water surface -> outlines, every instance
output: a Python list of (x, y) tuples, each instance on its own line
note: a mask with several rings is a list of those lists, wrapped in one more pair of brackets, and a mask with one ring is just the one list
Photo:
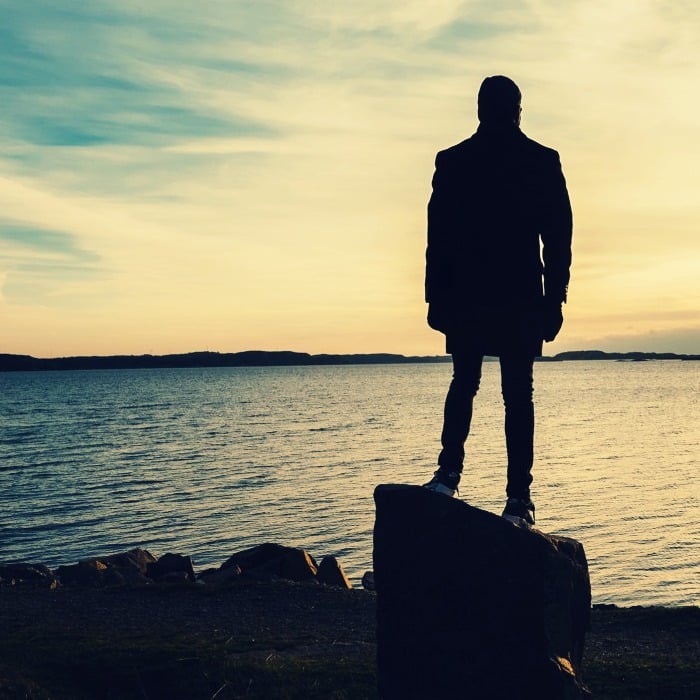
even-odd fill
[[(0, 373), (0, 560), (42, 561), (52, 566), (142, 545), (158, 555), (170, 550), (191, 554), (198, 568), (219, 564), (235, 551), (267, 540), (307, 548), (316, 559), (333, 553), (356, 582), (371, 565), (374, 485), (389, 482), (422, 483), (432, 475), (438, 450), (442, 404), (450, 376), (450, 364)], [(538, 526), (545, 531), (574, 537), (585, 543), (595, 603), (680, 605), (700, 603), (700, 521), (697, 517), (700, 364), (674, 361), (634, 363), (599, 361), (536, 364), (535, 372), (537, 424), (533, 496), (537, 504)], [(476, 506), (500, 513), (504, 502), (505, 450), (497, 363), (485, 363), (481, 390), (477, 398), (461, 497)]]

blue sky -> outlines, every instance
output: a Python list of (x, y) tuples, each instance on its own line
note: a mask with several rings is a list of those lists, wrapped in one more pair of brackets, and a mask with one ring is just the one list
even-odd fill
[(442, 338), (425, 327), (422, 293), (425, 213), (435, 152), (470, 135), (476, 126), (475, 95), (483, 76), (501, 73), (513, 77), (523, 91), (523, 131), (560, 151), (572, 198), (576, 226), (571, 291), (564, 333), (546, 352), (577, 348), (700, 351), (700, 249), (696, 167), (700, 159), (700, 100), (698, 96), (700, 9), (690, 2), (598, 1), (460, 2), (456, 1), (319, 3), (303, 0), (271, 2), (41, 2), (26, 0), (21, 3), (0, 1), (0, 124), (0, 351), (49, 356), (59, 355), (289, 348), (311, 352), (394, 352), (429, 354), (443, 352)]

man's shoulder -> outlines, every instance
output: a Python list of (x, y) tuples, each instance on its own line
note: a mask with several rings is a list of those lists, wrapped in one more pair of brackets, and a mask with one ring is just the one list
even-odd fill
[(473, 137), (470, 137), (456, 144), (439, 151), (436, 156), (436, 163), (444, 164), (448, 164), (462, 158), (473, 149), (474, 145)]
[(456, 144), (450, 146), (438, 151), (438, 156), (443, 157), (448, 157), (461, 153), (465, 150), (468, 150), (471, 146), (473, 142), (473, 137), (469, 137), (464, 140)]
[(523, 133), (521, 142), (526, 149), (534, 155), (536, 155), (544, 159), (551, 160), (559, 160), (559, 153), (554, 149), (544, 145), (528, 137)]
[[(436, 156), (436, 164), (445, 165), (458, 162), (472, 153), (479, 151), (482, 146), (476, 134), (456, 144), (439, 151)], [(554, 149), (544, 145), (530, 138), (520, 131), (514, 142), (516, 150), (528, 156), (544, 162), (559, 162), (559, 153)]]

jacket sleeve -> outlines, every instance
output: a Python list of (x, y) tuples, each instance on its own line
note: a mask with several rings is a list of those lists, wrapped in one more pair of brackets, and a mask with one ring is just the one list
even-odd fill
[(427, 210), (427, 238), (425, 288), (425, 301), (429, 303), (439, 302), (447, 298), (451, 285), (451, 269), (448, 242), (450, 238), (449, 231), (451, 219), (451, 198), (448, 191), (449, 179), (446, 175), (446, 168), (442, 153), (438, 153), (435, 162), (435, 170), (432, 181), (432, 191)]
[(547, 179), (547, 202), (541, 228), (542, 252), (544, 267), (544, 278), (545, 298), (555, 303), (566, 302), (569, 284), (572, 255), (571, 249), (573, 225), (571, 205), (558, 153), (554, 151)]

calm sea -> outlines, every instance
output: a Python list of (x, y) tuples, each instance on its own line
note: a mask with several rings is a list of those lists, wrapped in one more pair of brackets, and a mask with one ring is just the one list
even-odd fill
[[(191, 554), (198, 569), (222, 563), (231, 553), (266, 540), (306, 548), (317, 559), (333, 553), (356, 582), (372, 566), (373, 486), (387, 482), (424, 483), (433, 472), (438, 450), (442, 405), (452, 369), (449, 364), (316, 367), (227, 368), (0, 373), (0, 561), (41, 561), (51, 566), (142, 545), (157, 555), (170, 551)], [(635, 363), (599, 362), (538, 363), (535, 370), (537, 422), (534, 494), (539, 528), (583, 541), (590, 564), (594, 603), (700, 605), (700, 533), (698, 472), (700, 363), (665, 361)], [(461, 497), (474, 505), (500, 514), (504, 499), (505, 459), (498, 363), (485, 363), (481, 390), (477, 398)]]

